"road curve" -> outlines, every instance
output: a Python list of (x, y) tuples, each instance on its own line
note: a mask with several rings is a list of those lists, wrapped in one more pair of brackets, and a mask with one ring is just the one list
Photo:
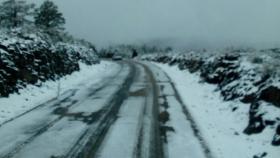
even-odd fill
[(156, 86), (151, 82), (153, 78), (151, 74), (146, 72), (142, 65), (129, 61), (119, 62), (121, 70), (111, 77), (106, 79), (97, 85), (91, 85), (85, 89), (73, 89), (65, 93), (58, 98), (51, 100), (32, 109), (4, 123), (0, 126), (0, 157), (7, 158), (17, 157), (22, 158), (28, 157), (29, 158), (54, 158), (58, 157), (73, 158), (80, 157), (84, 158), (95, 157), (102, 157), (102, 150), (105, 144), (111, 140), (108, 140), (110, 129), (117, 124), (120, 117), (120, 111), (125, 112), (123, 108), (127, 102), (135, 102), (134, 99), (138, 100), (139, 108), (140, 112), (138, 118), (129, 118), (129, 120), (135, 120), (135, 133), (131, 134), (136, 136), (134, 144), (126, 153), (131, 153), (130, 157), (163, 157), (159, 153), (160, 140), (158, 136), (157, 110), (156, 97)]
[[(119, 61), (120, 70), (97, 84), (90, 84), (85, 88), (69, 90), (58, 98), (51, 100), (32, 109), (0, 125), (0, 157), (3, 158), (99, 158), (110, 158), (114, 157), (127, 158), (167, 158), (168, 155), (165, 150), (164, 137), (162, 130), (162, 124), (159, 119), (161, 105), (158, 100), (161, 96), (160, 83), (155, 77), (158, 78), (158, 74), (145, 64), (134, 61)], [(180, 96), (176, 94), (177, 100)]]

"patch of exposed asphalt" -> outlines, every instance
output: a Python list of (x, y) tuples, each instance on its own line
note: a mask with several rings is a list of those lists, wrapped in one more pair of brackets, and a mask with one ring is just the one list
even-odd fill
[(163, 139), (164, 143), (168, 143), (167, 134), (169, 132), (175, 132), (175, 129), (173, 127), (169, 126), (166, 125), (166, 124), (170, 119), (170, 115), (168, 111), (169, 106), (168, 103), (166, 94), (162, 93), (164, 92), (164, 87), (165, 89), (164, 85), (160, 85), (160, 90), (161, 96), (159, 96), (159, 100), (160, 98), (164, 101), (159, 105), (164, 108), (164, 110), (160, 112), (159, 116), (159, 120), (161, 124), (160, 125), (160, 134)]
[(91, 113), (81, 112), (72, 113), (68, 112), (68, 108), (66, 107), (58, 107), (52, 112), (55, 114), (64, 117), (68, 117), (70, 121), (81, 121), (89, 125), (93, 123), (99, 119), (105, 111), (104, 109), (101, 109), (97, 111)]
[(140, 158), (144, 157), (142, 155), (142, 148), (143, 150), (142, 144), (143, 146), (144, 132), (143, 134), (144, 130), (143, 125), (141, 125), (139, 132), (138, 138), (137, 141), (136, 148), (134, 150), (134, 154), (136, 158)]
[[(146, 87), (139, 90), (140, 91), (130, 92), (130, 96), (140, 96), (145, 97), (145, 101), (144, 106), (142, 110), (142, 113), (140, 118), (141, 120), (139, 121), (141, 121), (138, 126), (139, 132), (136, 145), (133, 152), (134, 158), (142, 158), (143, 147), (142, 147), (144, 140), (144, 128), (143, 124), (145, 115), (146, 114), (147, 106), (147, 102), (148, 88), (146, 83), (143, 87), (145, 86)], [(137, 76), (135, 78), (139, 77), (139, 75), (141, 72), (139, 68), (139, 66), (137, 70), (136, 68), (136, 72), (135, 72)]]
[(129, 96), (136, 96), (134, 97), (141, 96), (146, 96), (146, 92), (147, 93), (145, 88), (142, 88), (142, 89), (135, 91), (129, 93)]

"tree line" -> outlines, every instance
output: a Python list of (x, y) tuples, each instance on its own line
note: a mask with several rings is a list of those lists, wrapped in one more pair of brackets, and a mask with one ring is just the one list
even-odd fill
[(54, 2), (50, 0), (45, 0), (41, 5), (37, 7), (34, 3), (28, 3), (24, 0), (4, 0), (0, 5), (0, 29), (7, 32), (12, 31), (20, 27), (21, 32), (34, 33), (43, 33), (44, 37), (46, 35), (48, 36), (44, 39), (50, 38), (50, 42), (56, 43), (59, 42), (64, 42), (74, 44), (83, 45), (87, 47), (91, 48), (96, 52), (95, 46), (91, 43), (83, 39), (77, 39), (72, 36), (65, 31), (65, 26), (66, 21), (63, 15), (59, 10), (58, 6)]
[(28, 27), (35, 27), (42, 30), (52, 36), (53, 35), (64, 30), (65, 18), (64, 18), (62, 13), (58, 10), (58, 7), (53, 1), (49, 0), (44, 1), (39, 7), (36, 7), (36, 5), (32, 3), (27, 3), (26, 1), (22, 0), (4, 0), (0, 5), (0, 28), (10, 30), (17, 28)]

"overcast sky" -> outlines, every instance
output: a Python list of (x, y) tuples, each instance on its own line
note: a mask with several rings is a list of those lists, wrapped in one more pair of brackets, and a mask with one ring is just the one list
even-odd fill
[[(268, 47), (280, 46), (280, 0), (54, 0), (66, 17), (67, 22), (66, 27), (69, 32), (77, 37), (84, 38), (94, 43), (99, 47), (110, 44), (123, 43), (129, 43), (153, 41), (163, 41), (172, 43), (180, 46), (205, 48), (210, 47), (241, 46)], [(29, 0), (39, 4), (44, 0)]]

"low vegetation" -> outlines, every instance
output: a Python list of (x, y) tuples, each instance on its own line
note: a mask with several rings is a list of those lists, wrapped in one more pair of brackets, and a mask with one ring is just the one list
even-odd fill
[(47, 0), (38, 8), (33, 4), (29, 4), (24, 1), (19, 0), (5, 0), (0, 6), (0, 89), (0, 97), (6, 97), (29, 84), (34, 84), (40, 86), (40, 82), (43, 82), (47, 80), (55, 80), (61, 77), (72, 73), (79, 70), (79, 61), (89, 65), (94, 64), (99, 62), (97, 57), (95, 48), (91, 43), (84, 40), (76, 39), (64, 31), (65, 20), (63, 16), (59, 11), (57, 6), (51, 1)]

